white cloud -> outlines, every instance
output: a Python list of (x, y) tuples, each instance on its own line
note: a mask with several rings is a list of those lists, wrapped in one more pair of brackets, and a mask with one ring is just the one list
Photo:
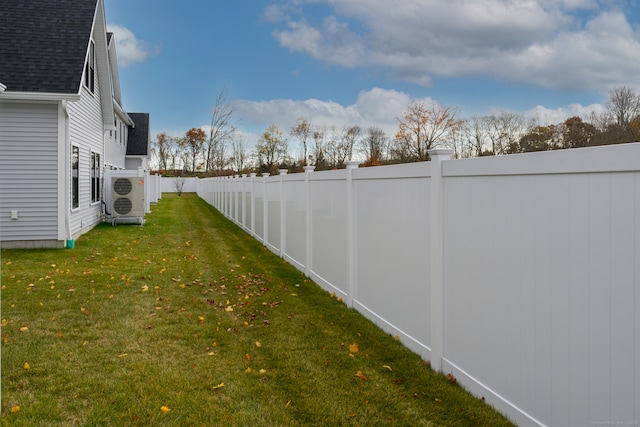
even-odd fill
[[(372, 126), (380, 127), (389, 134), (393, 134), (397, 129), (397, 118), (401, 117), (404, 111), (412, 100), (410, 96), (403, 92), (378, 88), (360, 92), (355, 103), (347, 106), (331, 101), (313, 99), (301, 100), (278, 99), (267, 101), (252, 101), (244, 100), (236, 101), (237, 114), (243, 128), (250, 129), (258, 134), (274, 123), (287, 134), (298, 118), (307, 118), (314, 126), (340, 128), (357, 125), (365, 129)], [(433, 102), (430, 98), (419, 100), (425, 102)]]
[(571, 104), (571, 105), (554, 109), (550, 109), (540, 105), (524, 113), (526, 117), (535, 118), (540, 125), (557, 124), (563, 122), (568, 118), (577, 116), (581, 118), (585, 121), (590, 121), (592, 114), (600, 115), (605, 112), (605, 107), (601, 104), (593, 104), (585, 106), (578, 104)]
[(122, 67), (126, 67), (134, 63), (146, 61), (149, 58), (155, 56), (159, 53), (159, 48), (150, 46), (148, 43), (142, 40), (138, 39), (132, 31), (120, 25), (108, 25), (108, 31), (114, 33), (116, 45), (116, 51), (118, 59), (118, 65)]
[(391, 69), (401, 79), (428, 86), (434, 77), (488, 76), (506, 81), (531, 84), (560, 90), (606, 90), (618, 84), (640, 84), (640, 29), (631, 25), (621, 10), (599, 8), (597, 0), (473, 0), (420, 0), (397, 2), (386, 0), (313, 0), (314, 3), (326, 3), (332, 10), (322, 21), (314, 24), (304, 16), (304, 1), (291, 0), (289, 5), (270, 12), (271, 21), (280, 27), (272, 33), (281, 45), (293, 51), (305, 53), (326, 63), (344, 67), (362, 67), (377, 66)]

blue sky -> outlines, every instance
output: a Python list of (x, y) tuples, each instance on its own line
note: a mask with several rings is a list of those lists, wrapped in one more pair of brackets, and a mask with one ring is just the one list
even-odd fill
[(318, 126), (378, 126), (393, 134), (405, 108), (413, 101), (432, 102), (461, 109), (461, 117), (507, 110), (538, 117), (541, 122), (559, 122), (573, 115), (585, 115), (602, 108), (612, 87), (623, 85), (640, 88), (640, 8), (636, 1), (596, 0), (234, 0), (205, 1), (189, 0), (104, 0), (109, 30), (115, 32), (124, 107), (126, 111), (151, 113), (152, 138), (162, 130), (177, 136), (194, 127), (207, 127), (217, 94), (224, 88), (236, 107), (235, 122), (251, 141), (273, 123), (287, 132), (298, 117), (305, 117)]

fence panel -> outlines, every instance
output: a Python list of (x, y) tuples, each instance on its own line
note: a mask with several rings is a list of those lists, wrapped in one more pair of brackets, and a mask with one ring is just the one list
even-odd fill
[(311, 278), (327, 290), (346, 298), (347, 294), (348, 267), (347, 260), (348, 255), (347, 250), (348, 245), (346, 183), (346, 170), (311, 173), (309, 186), (310, 190), (311, 228)]
[(412, 165), (389, 168), (371, 168), (358, 170), (354, 173), (355, 223), (356, 268), (355, 305), (366, 315), (388, 332), (399, 336), (410, 348), (428, 359), (430, 355), (430, 253), (429, 206), (430, 196), (428, 163), (420, 163)]
[(286, 176), (284, 182), (285, 216), (286, 220), (284, 224), (285, 230), (285, 258), (299, 269), (304, 271), (307, 260), (307, 240), (306, 207), (305, 181), (302, 173), (297, 175)]
[(382, 167), (251, 178), (243, 187), (245, 205), (231, 210), (231, 180), (216, 179), (200, 186), (199, 195), (213, 199), (221, 213), (233, 218), (245, 209), (243, 227), (330, 292), (334, 292), (390, 333), (399, 335), (405, 345), (430, 360), (434, 368), (454, 375), (460, 384), (523, 426), (637, 425), (640, 420), (640, 143), (613, 146), (451, 161), (441, 161), (446, 152), (432, 152), (433, 162)]

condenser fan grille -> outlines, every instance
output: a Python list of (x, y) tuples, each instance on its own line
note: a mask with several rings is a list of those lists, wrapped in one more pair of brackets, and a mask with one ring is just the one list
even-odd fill
[(129, 198), (121, 197), (122, 198), (118, 198), (114, 201), (113, 206), (114, 211), (120, 215), (125, 215), (132, 211), (133, 206), (131, 201)]
[(122, 178), (120, 178), (115, 180), (113, 184), (113, 191), (119, 195), (128, 195), (132, 190), (132, 184), (130, 179)]

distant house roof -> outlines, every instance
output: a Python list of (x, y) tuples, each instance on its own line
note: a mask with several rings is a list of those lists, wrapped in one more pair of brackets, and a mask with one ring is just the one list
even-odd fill
[(136, 127), (130, 128), (128, 138), (126, 155), (141, 156), (147, 156), (149, 153), (149, 142), (150, 122), (148, 113), (128, 113)]
[(0, 9), (0, 80), (6, 87), (6, 92), (31, 92), (77, 94), (80, 88), (84, 64), (96, 10), (97, 0), (36, 0), (22, 1), (8, 0), (2, 2)]

